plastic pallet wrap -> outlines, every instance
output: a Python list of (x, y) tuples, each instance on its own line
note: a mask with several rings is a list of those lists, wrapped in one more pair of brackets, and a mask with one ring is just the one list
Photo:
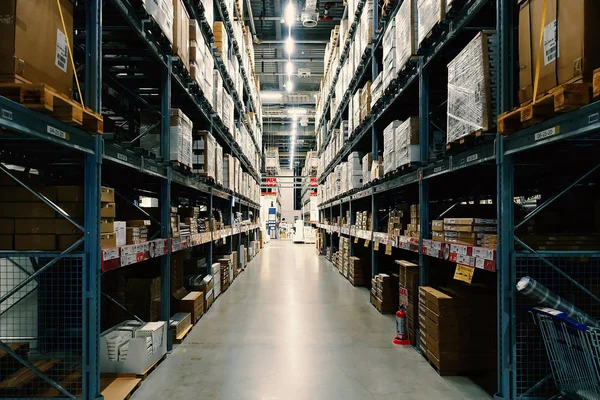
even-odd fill
[(384, 130), (383, 153), (383, 166), (384, 174), (391, 172), (397, 168), (396, 157), (396, 148), (395, 150), (396, 141), (395, 137), (396, 129), (400, 126), (402, 122), (397, 120), (393, 120)]
[(223, 83), (222, 78), (218, 70), (213, 70), (213, 108), (216, 113), (220, 116), (222, 116), (223, 96)]
[(416, 117), (410, 117), (396, 129), (395, 140), (395, 156), (396, 168), (416, 162), (420, 161), (419, 130), (419, 119)]
[(222, 147), (218, 144), (216, 144), (215, 153), (215, 179), (216, 183), (221, 184), (223, 183), (223, 151)]
[(417, 36), (418, 26), (417, 7), (416, 0), (405, 0), (400, 7), (395, 18), (396, 22), (396, 63), (397, 71), (401, 71), (412, 57), (416, 55), (418, 34)]
[(418, 32), (418, 42), (420, 47), (423, 41), (440, 21), (445, 17), (446, 7), (446, 0), (417, 0)]
[(578, 322), (583, 323), (589, 326), (597, 327), (599, 326), (599, 322), (552, 291), (529, 276), (522, 277), (517, 284), (517, 288), (519, 292), (537, 302), (541, 305), (555, 309), (564, 312), (570, 318)]
[(492, 92), (490, 71), (491, 67), (490, 50), (496, 37), (495, 31), (482, 31), (448, 64), (448, 91), (447, 114), (447, 143), (453, 142), (472, 133), (480, 130), (485, 131), (489, 129), (493, 123), (492, 104)]
[(371, 167), (372, 159), (372, 155), (373, 154), (369, 153), (363, 157), (362, 162), (363, 184), (365, 184), (371, 181), (370, 169)]

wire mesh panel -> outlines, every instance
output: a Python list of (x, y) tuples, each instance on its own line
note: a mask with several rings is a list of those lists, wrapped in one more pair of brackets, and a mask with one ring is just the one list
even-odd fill
[(70, 398), (81, 397), (83, 388), (82, 379), (82, 279), (84, 259), (82, 254), (63, 255), (35, 252), (0, 252), (0, 398)]
[[(539, 327), (535, 325), (529, 313), (519, 309), (523, 307), (529, 307), (538, 306), (525, 296), (517, 295), (516, 348), (517, 386), (517, 396), (522, 399), (531, 398), (549, 398), (557, 393), (557, 388), (555, 384)], [(518, 254), (516, 260), (516, 276), (517, 280), (526, 275), (533, 278), (594, 318), (600, 319), (600, 304), (575, 284), (571, 282), (559, 272), (544, 263), (537, 256), (526, 254)], [(582, 254), (570, 256), (545, 256), (548, 260), (562, 271), (596, 295), (600, 295), (600, 255), (591, 256)]]

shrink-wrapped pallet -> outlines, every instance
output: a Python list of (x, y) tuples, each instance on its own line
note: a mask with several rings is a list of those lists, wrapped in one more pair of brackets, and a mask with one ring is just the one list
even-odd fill
[(405, 0), (400, 7), (395, 17), (396, 23), (396, 67), (398, 72), (402, 71), (411, 58), (416, 56), (418, 33), (417, 0)]
[(487, 131), (493, 123), (492, 104), (492, 88), (490, 82), (490, 63), (489, 51), (496, 36), (495, 32), (489, 31), (482, 31), (448, 64), (448, 91), (447, 114), (447, 143), (453, 142), (470, 134), (477, 131)]
[(395, 139), (396, 129), (400, 126), (402, 122), (397, 120), (393, 120), (384, 130), (383, 153), (383, 170), (384, 174), (391, 172), (397, 168), (396, 159), (395, 143)]
[(445, 18), (446, 6), (446, 0), (417, 0), (418, 34), (418, 39), (419, 47), (421, 47), (423, 41), (432, 31), (437, 24)]
[(397, 168), (420, 161), (419, 130), (419, 119), (416, 117), (411, 117), (405, 121), (396, 129), (395, 138), (395, 162)]

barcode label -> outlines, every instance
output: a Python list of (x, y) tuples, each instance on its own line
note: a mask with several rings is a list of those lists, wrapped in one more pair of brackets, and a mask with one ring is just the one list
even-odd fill
[(556, 19), (545, 26), (543, 36), (544, 65), (547, 65), (556, 60), (559, 56), (559, 45), (557, 40), (558, 34), (558, 23)]
[(56, 56), (55, 62), (56, 66), (66, 73), (67, 71), (67, 67), (68, 47), (67, 40), (65, 34), (59, 30), (57, 30)]
[(61, 130), (48, 125), (47, 128), (47, 133), (48, 133), (57, 137), (67, 140), (67, 133)]

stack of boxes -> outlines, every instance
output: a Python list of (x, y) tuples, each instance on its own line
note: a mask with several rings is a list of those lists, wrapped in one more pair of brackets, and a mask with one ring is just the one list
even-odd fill
[(350, 239), (346, 237), (341, 236), (339, 244), (340, 248), (339, 254), (340, 272), (344, 277), (348, 277), (349, 275), (348, 267), (350, 250)]
[(189, 51), (190, 33), (189, 29), (190, 23), (190, 17), (182, 0), (173, 0), (173, 43), (172, 45), (173, 53), (178, 56), (187, 70), (190, 71), (190, 60)]
[(495, 234), (497, 229), (497, 219), (467, 218), (445, 218), (443, 222), (443, 229), (444, 241), (451, 243), (467, 245), (480, 245), (483, 234)]
[(395, 168), (398, 168), (412, 164), (420, 161), (419, 130), (419, 119), (416, 117), (411, 117), (399, 125), (395, 131), (395, 144), (394, 148), (395, 156)]
[(222, 114), (223, 108), (223, 95), (224, 91), (223, 86), (223, 81), (220, 72), (217, 70), (213, 70), (213, 108), (216, 113), (222, 118), (223, 112)]
[(150, 220), (127, 220), (126, 223), (126, 245), (136, 244), (140, 244), (148, 241), (148, 230), (151, 223)]
[(213, 263), (211, 267), (211, 274), (213, 277), (213, 287), (214, 299), (218, 298), (222, 291), (221, 280), (221, 267), (220, 263), (216, 262), (218, 263)]
[(495, 234), (483, 234), (480, 241), (479, 245), (483, 247), (494, 249), (496, 249), (498, 244), (498, 236)]
[(228, 51), (228, 35), (224, 23), (220, 21), (215, 21), (214, 24), (213, 33), (214, 37), (214, 41), (213, 45), (217, 48), (217, 52), (221, 57), (224, 61), (227, 57)]
[[(170, 114), (170, 149), (168, 161), (177, 162), (185, 166), (192, 167), (192, 121), (179, 109), (171, 109)], [(159, 115), (152, 111), (142, 111), (140, 114), (140, 131), (147, 131), (147, 133), (140, 138), (140, 146), (158, 157), (162, 157), (161, 148), (160, 144), (161, 140)]]
[(386, 175), (393, 172), (396, 168), (396, 157), (395, 146), (396, 142), (395, 137), (397, 128), (401, 125), (402, 121), (394, 120), (384, 129), (383, 154), (383, 171)]
[(360, 91), (360, 105), (359, 124), (363, 122), (367, 117), (370, 113), (371, 109), (371, 83), (369, 80), (365, 85)]
[(179, 228), (180, 224), (180, 218), (178, 214), (178, 210), (177, 207), (171, 207), (170, 212), (170, 225), (171, 237), (174, 238), (179, 238), (180, 236)]
[(192, 171), (201, 176), (216, 179), (215, 162), (215, 156), (217, 143), (213, 136), (207, 131), (193, 131), (193, 142), (192, 147), (193, 151), (192, 162)]
[(373, 81), (371, 88), (371, 109), (373, 109), (375, 105), (382, 96), (386, 88), (384, 85), (384, 73), (379, 73)]
[(418, 313), (419, 281), (419, 270), (418, 265), (406, 260), (395, 260), (399, 267), (399, 307), (405, 311), (407, 316), (407, 327), (408, 337), (412, 344), (416, 346), (416, 331), (418, 323)]
[(442, 220), (433, 220), (432, 223), (432, 240), (437, 241), (444, 241), (445, 237), (444, 232), (444, 221)]
[(436, 25), (444, 19), (446, 11), (446, 0), (418, 0), (417, 3), (418, 29), (418, 44), (420, 49), (423, 45), (423, 42), (433, 30)]
[[(114, 189), (106, 187), (101, 187), (100, 194), (101, 192), (101, 215), (100, 224), (101, 234), (100, 238), (101, 242), (101, 249), (117, 247), (117, 240), (114, 221), (116, 216), (116, 209), (115, 204)], [(59, 248), (67, 248), (61, 242), (60, 235), (59, 238)], [(83, 191), (80, 187), (77, 191)], [(81, 201), (83, 201), (83, 195), (81, 195)]]
[(398, 299), (399, 301), (398, 292), (398, 276), (385, 274), (376, 274), (372, 279), (371, 298), (371, 303), (383, 314), (388, 314), (395, 313), (398, 308)]
[(371, 180), (371, 171), (372, 157), (372, 153), (368, 153), (362, 157), (362, 179), (363, 184), (368, 184)]
[(355, 286), (364, 286), (365, 284), (364, 276), (362, 266), (359, 258), (353, 256), (349, 257), (348, 270), (348, 278), (351, 283)]
[(410, 205), (410, 224), (408, 224), (404, 234), (410, 237), (419, 237), (420, 229), (420, 220), (419, 205)]
[(361, 164), (361, 154), (358, 152), (353, 152), (349, 154), (347, 164), (347, 170), (348, 190), (351, 190), (359, 188), (363, 186), (363, 172)]
[(393, 209), (395, 210), (390, 211), (388, 219), (388, 223), (387, 232), (390, 239), (394, 239), (401, 236), (402, 228), (402, 221), (404, 214), (402, 210)]
[(371, 214), (370, 212), (366, 211), (358, 211), (356, 214), (356, 229), (363, 230), (371, 230), (372, 223)]
[(418, 21), (417, 16), (417, 0), (405, 0), (402, 3), (395, 17), (396, 34), (396, 60), (397, 72), (401, 72), (412, 58), (416, 56), (417, 42), (417, 26)]
[(215, 182), (218, 184), (222, 185), (223, 181), (223, 151), (222, 147), (218, 144), (216, 144), (215, 149), (215, 157), (214, 161), (215, 163)]
[(395, 18), (389, 22), (383, 38), (383, 79), (383, 87), (387, 88), (391, 82), (396, 76), (396, 29)]
[(192, 235), (199, 232), (199, 228), (198, 223), (200, 215), (200, 207), (180, 207), (179, 210), (179, 214), (185, 224), (189, 226), (189, 229)]
[(219, 258), (218, 262), (220, 266), (221, 290), (223, 292), (227, 290), (232, 279), (232, 276), (229, 275), (232, 269), (232, 263), (230, 258)]

